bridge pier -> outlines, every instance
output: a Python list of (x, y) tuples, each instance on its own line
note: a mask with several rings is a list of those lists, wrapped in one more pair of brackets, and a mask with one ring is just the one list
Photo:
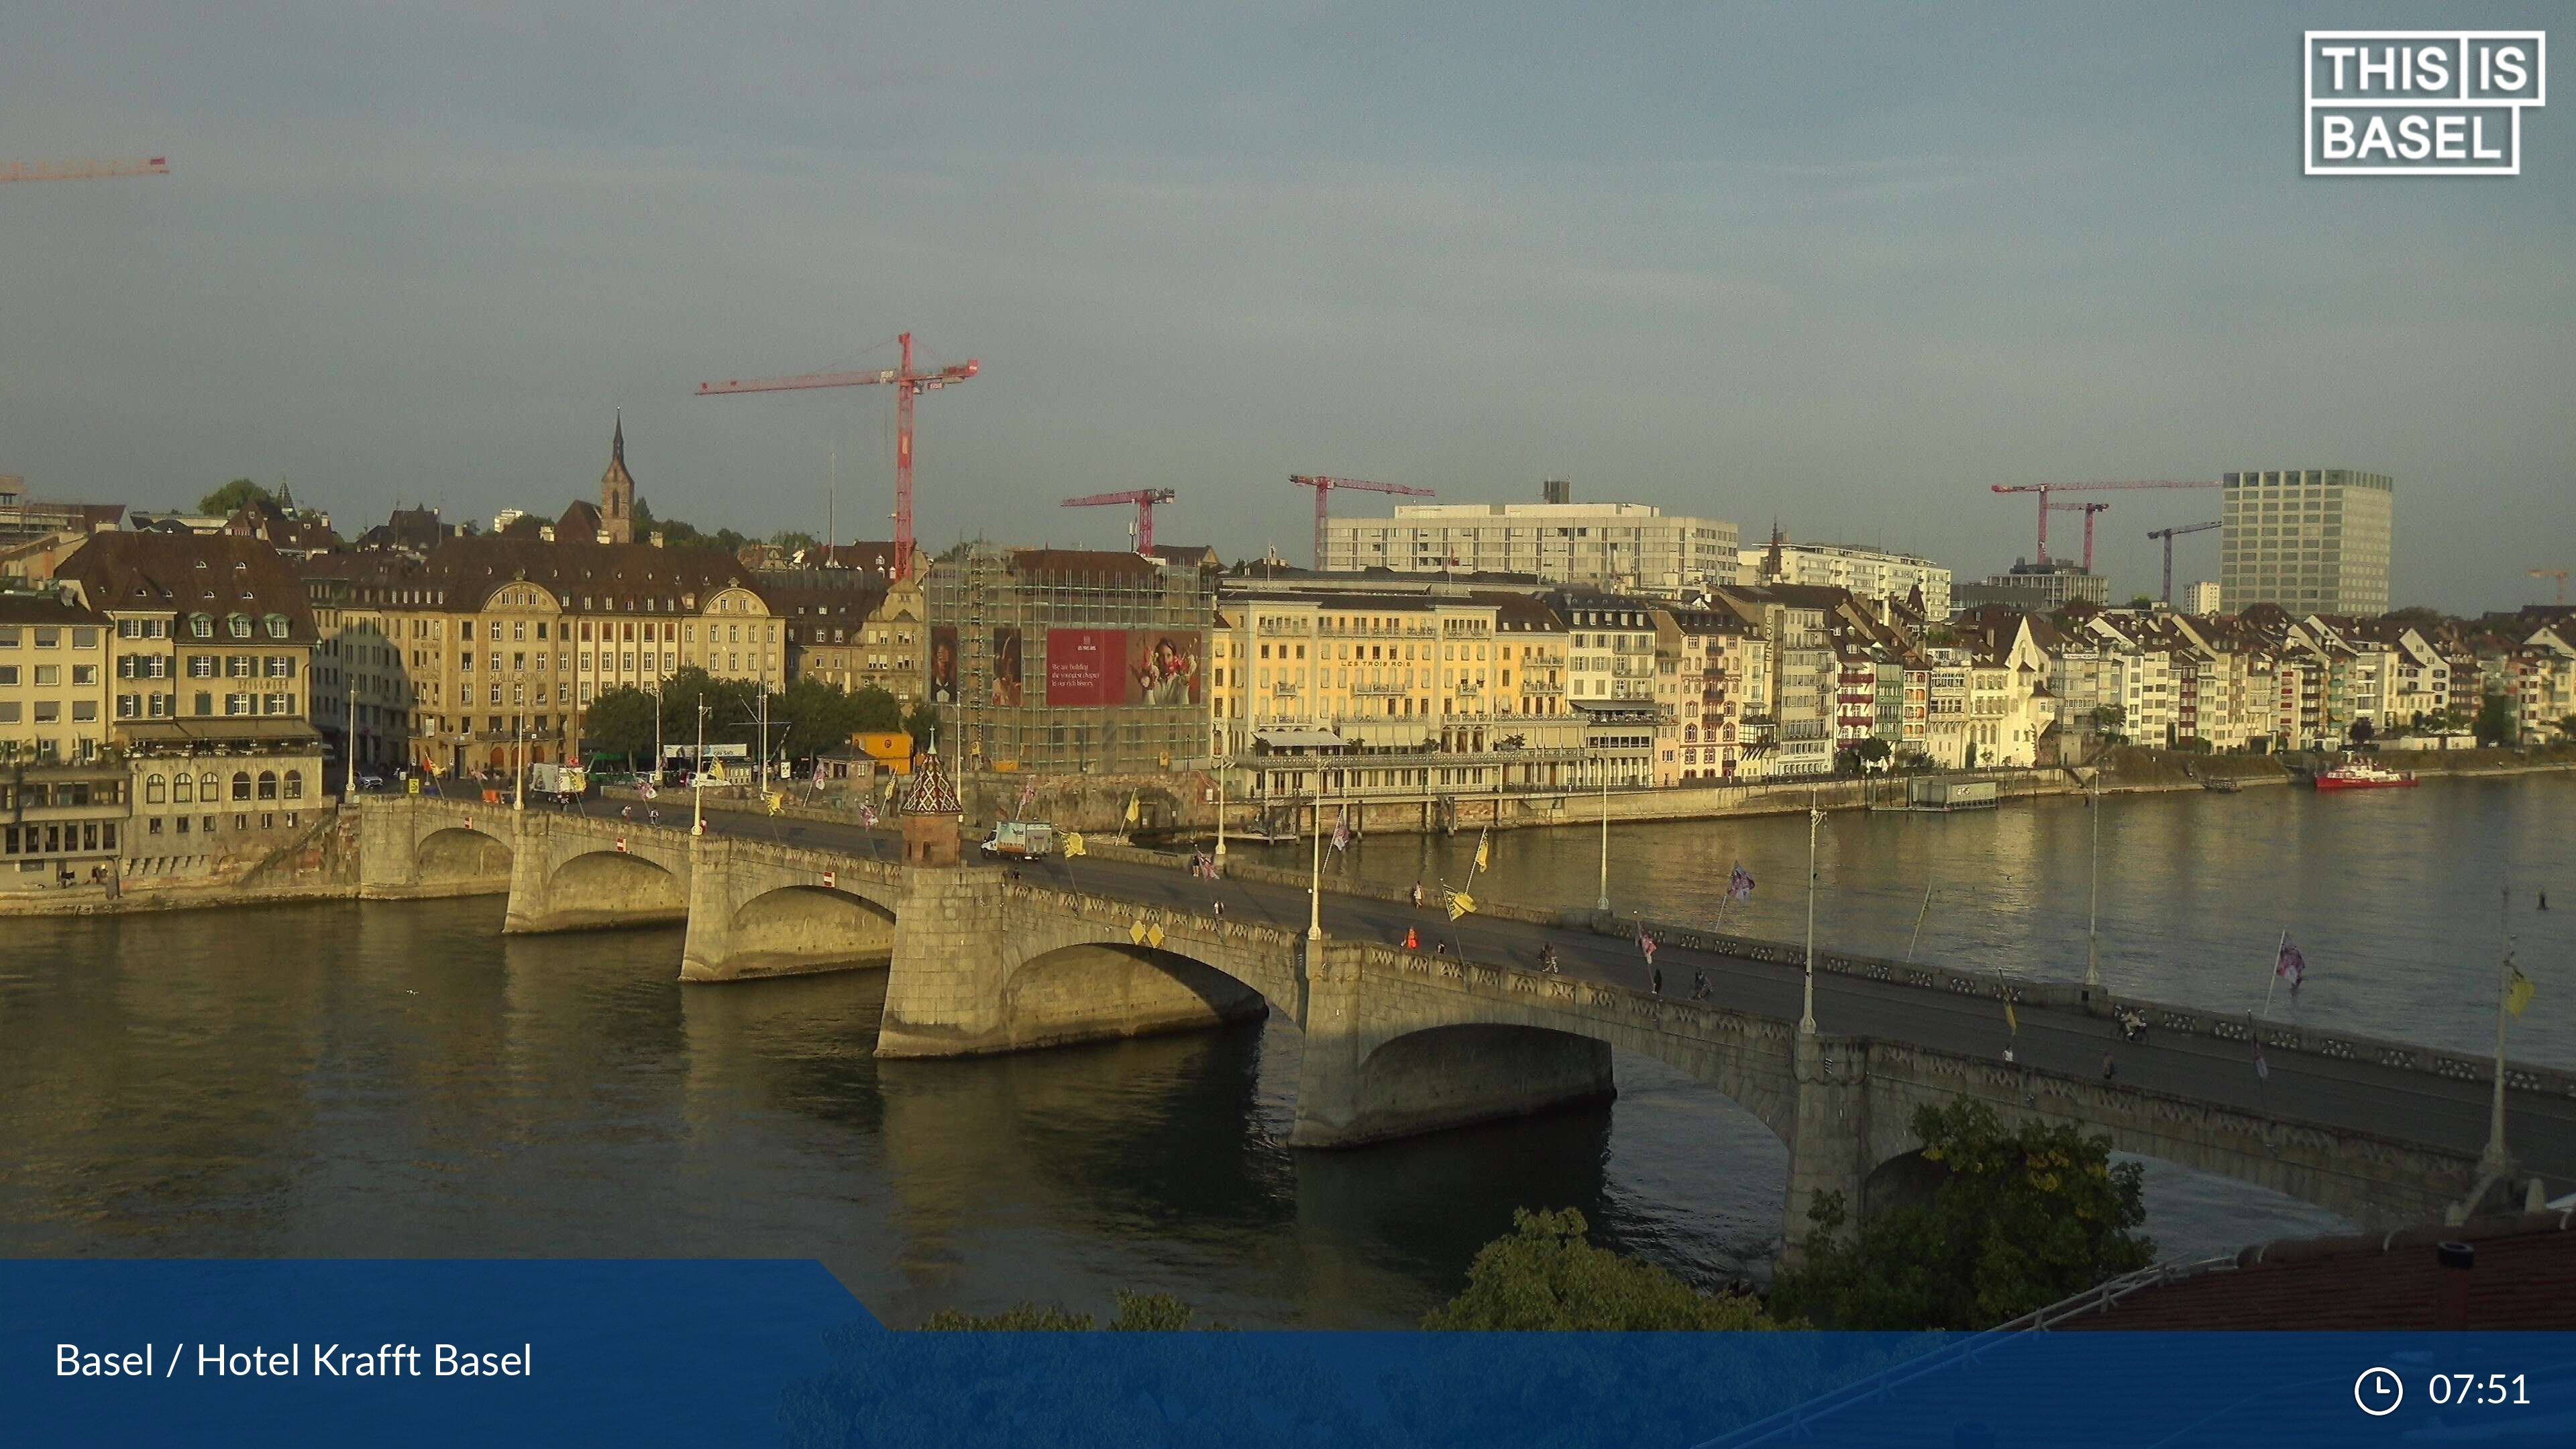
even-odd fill
[(1863, 1217), (1865, 1190), (1873, 1167), (1866, 1043), (1858, 1039), (1798, 1034), (1793, 1051), (1794, 1109), (1789, 1137), (1790, 1158), (1779, 1265), (1783, 1270), (1801, 1267), (1815, 1232), (1811, 1211), (1826, 1194), (1840, 1194), (1848, 1228)]

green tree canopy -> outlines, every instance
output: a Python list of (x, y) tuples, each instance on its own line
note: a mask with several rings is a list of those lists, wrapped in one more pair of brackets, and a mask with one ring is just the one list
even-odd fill
[[(913, 739), (915, 752), (929, 749), (934, 742), (939, 722), (936, 708), (926, 702), (917, 703), (904, 715), (902, 727)], [(948, 752), (953, 756), (956, 751), (952, 741)]]
[(1577, 1209), (1554, 1212), (1515, 1210), (1513, 1233), (1481, 1247), (1470, 1267), (1467, 1287), (1459, 1296), (1425, 1316), (1422, 1327), (1437, 1330), (1753, 1330), (1780, 1328), (1751, 1296), (1701, 1294), (1660, 1268), (1595, 1246), (1586, 1239), (1587, 1222)]
[(810, 550), (818, 547), (818, 540), (812, 533), (801, 530), (787, 529), (773, 534), (768, 541), (793, 553), (798, 550)]
[(2472, 727), (2479, 745), (2490, 746), (2511, 744), (2516, 736), (2516, 724), (2510, 699), (2502, 693), (2489, 693), (2484, 696), (2475, 717)]
[(550, 525), (549, 520), (532, 513), (523, 512), (500, 531), (500, 536), (516, 538), (539, 538)]
[(198, 505), (198, 512), (207, 515), (228, 515), (241, 506), (277, 502), (275, 495), (254, 480), (247, 478), (237, 478), (201, 498)]
[(1799, 1313), (1834, 1329), (1976, 1330), (2000, 1324), (2153, 1261), (2153, 1243), (2135, 1230), (2145, 1221), (2140, 1164), (2110, 1164), (2108, 1137), (2087, 1138), (2076, 1127), (2024, 1122), (2009, 1128), (1983, 1103), (1965, 1100), (1918, 1110), (1913, 1123), (1925, 1159), (1946, 1174), (1926, 1197), (1877, 1212), (1854, 1233), (1843, 1233), (1847, 1206), (1838, 1194), (1825, 1194), (1812, 1212), (1816, 1231), (1805, 1267), (1782, 1275), (1773, 1288), (1774, 1311)]

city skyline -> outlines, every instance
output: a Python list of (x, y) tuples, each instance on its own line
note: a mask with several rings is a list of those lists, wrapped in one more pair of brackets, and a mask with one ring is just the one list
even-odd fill
[[(40, 494), (169, 506), (245, 474), (366, 521), (417, 498), (466, 518), (545, 504), (596, 477), (613, 409), (625, 408), (639, 495), (662, 515), (757, 532), (822, 528), (828, 459), (838, 450), (840, 535), (869, 536), (890, 502), (891, 409), (871, 392), (700, 401), (697, 381), (886, 362), (900, 329), (984, 375), (922, 410), (919, 533), (935, 549), (968, 535), (1112, 548), (1122, 516), (1053, 513), (1057, 498), (1123, 487), (1174, 486), (1166, 538), (1302, 559), (1312, 503), (1285, 475), (1318, 471), (1433, 487), (1443, 502), (1535, 501), (1541, 477), (1566, 476), (1584, 501), (1635, 501), (1808, 542), (1885, 543), (1979, 578), (2033, 552), (2026, 508), (1986, 484), (2217, 475), (2249, 458), (2398, 478), (2391, 602), (2473, 611), (2549, 597), (2526, 569), (2569, 565), (2567, 371), (2576, 300), (2560, 267), (2576, 210), (2564, 125), (2530, 111), (2525, 175), (2507, 181), (2346, 183), (2297, 175), (2297, 33), (2335, 16), (2211, 9), (2194, 25), (2020, 11), (1839, 26), (1784, 10), (1582, 27), (1543, 13), (1446, 24), (1330, 9), (1171, 27), (1058, 11), (1039, 23), (887, 12), (701, 31), (688, 17), (491, 17), (472, 28), (380, 15), (269, 27), (173, 11), (102, 52), (71, 10), (33, 19), (6, 61), (0, 109), (21, 160), (167, 150), (171, 177), (11, 189), (0, 210), (31, 276), (0, 341), (0, 465)], [(2154, 592), (2161, 552), (2146, 530), (2214, 518), (2215, 494), (2119, 498), (2098, 529), (2116, 596)], [(2177, 582), (2217, 577), (2215, 537), (2181, 540)], [(2440, 6), (2427, 23), (2512, 23), (2500, 10)]]

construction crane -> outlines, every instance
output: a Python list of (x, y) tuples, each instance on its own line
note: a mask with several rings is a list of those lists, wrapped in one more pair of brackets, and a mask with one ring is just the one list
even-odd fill
[(2528, 576), (2536, 578), (2553, 578), (2556, 584), (2556, 603), (2563, 604), (2567, 602), (2566, 585), (2570, 571), (2566, 569), (2547, 569), (2536, 568), (2528, 570)]
[(2094, 502), (2049, 502), (2045, 508), (2062, 511), (2080, 511), (2085, 515), (2082, 566), (2087, 575), (2092, 572), (2096, 515), (2109, 509), (2110, 504)]
[(2170, 606), (2172, 601), (2174, 538), (2222, 527), (2222, 520), (2212, 520), (2206, 522), (2151, 531), (2146, 536), (2151, 540), (2162, 540), (2163, 546), (2162, 600)]
[(1141, 555), (1150, 555), (1153, 548), (1153, 508), (1159, 503), (1170, 503), (1176, 499), (1176, 492), (1168, 487), (1115, 492), (1065, 499), (1060, 507), (1083, 507), (1133, 504), (1137, 510), (1133, 528), (1135, 551)]
[(169, 169), (166, 157), (152, 157), (138, 161), (84, 161), (64, 165), (12, 164), (0, 168), (0, 182), (95, 179), (118, 177), (168, 175)]
[(1314, 568), (1320, 572), (1325, 552), (1328, 516), (1328, 494), (1335, 489), (1347, 489), (1413, 497), (1436, 497), (1434, 490), (1406, 485), (1388, 484), (1361, 480), (1309, 475), (1290, 475), (1292, 484), (1313, 489), (1315, 493)]
[(823, 372), (779, 378), (701, 383), (696, 392), (700, 396), (888, 384), (896, 389), (897, 421), (893, 577), (899, 581), (913, 576), (913, 405), (916, 397), (978, 376), (979, 364), (974, 360), (932, 371), (916, 371), (913, 365), (911, 332), (899, 334), (900, 358), (898, 368), (867, 372)]
[(2038, 528), (2038, 561), (2048, 562), (2048, 496), (2055, 492), (2113, 490), (2218, 488), (2222, 485), (2216, 480), (2202, 481), (2094, 481), (2071, 483), (2025, 485), (1990, 485), (1992, 491), (1999, 494), (2037, 493), (2040, 501)]

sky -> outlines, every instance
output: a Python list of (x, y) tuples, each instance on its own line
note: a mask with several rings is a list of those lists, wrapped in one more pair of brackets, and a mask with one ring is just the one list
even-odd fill
[[(2032, 553), (2032, 505), (1988, 485), (2350, 466), (2398, 479), (2394, 600), (2472, 612), (2549, 598), (2525, 570), (2576, 563), (2576, 97), (2525, 114), (2519, 178), (2329, 180), (2299, 174), (2302, 29), (2546, 24), (2547, 6), (1238, 5), (17, 4), (0, 55), (0, 162), (168, 154), (170, 177), (0, 186), (0, 465), (42, 496), (179, 506), (236, 475), (286, 483), (341, 524), (425, 500), (460, 518), (594, 497), (616, 408), (645, 501), (705, 528), (821, 530), (835, 475), (842, 537), (886, 535), (893, 411), (883, 388), (699, 399), (699, 381), (892, 364), (897, 332), (982, 375), (919, 404), (919, 537), (1121, 547), (1127, 510), (1056, 508), (1075, 494), (1170, 486), (1158, 537), (1304, 561), (1313, 505), (1288, 474), (1325, 473), (1431, 487), (1446, 501), (1534, 501), (1540, 480), (1806, 538), (1926, 552), (1971, 579)], [(2215, 492), (2104, 493), (2100, 564), (2120, 596), (2156, 587), (2155, 528), (2216, 517)], [(2177, 580), (2216, 576), (2215, 533), (2179, 540)]]

